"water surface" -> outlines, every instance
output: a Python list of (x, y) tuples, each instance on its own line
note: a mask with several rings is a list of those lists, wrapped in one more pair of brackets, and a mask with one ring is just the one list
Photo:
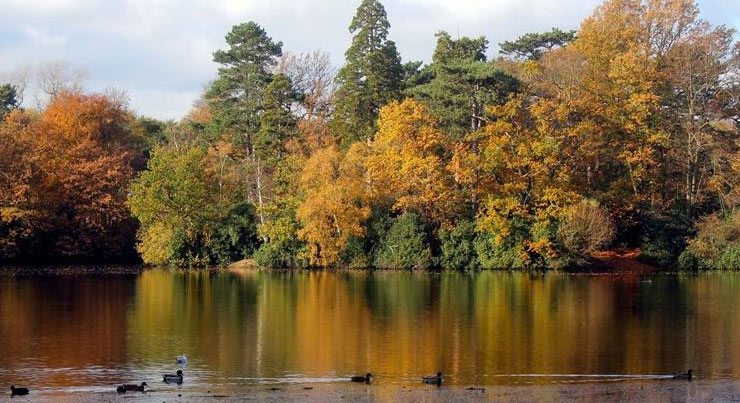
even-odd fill
[(340, 382), (346, 376), (372, 371), (378, 384), (416, 385), (422, 375), (443, 370), (448, 385), (507, 385), (659, 379), (661, 375), (693, 368), (702, 380), (740, 380), (740, 273), (718, 272), (693, 275), (582, 275), (485, 272), (481, 273), (339, 272), (208, 271), (198, 272), (152, 270), (133, 274), (29, 275), (0, 273), (0, 384), (29, 384), (42, 393), (109, 391), (116, 383), (145, 381), (160, 391), (179, 387), (161, 385), (161, 372), (175, 372), (174, 357), (184, 353), (189, 357), (183, 391), (236, 391), (245, 385)]

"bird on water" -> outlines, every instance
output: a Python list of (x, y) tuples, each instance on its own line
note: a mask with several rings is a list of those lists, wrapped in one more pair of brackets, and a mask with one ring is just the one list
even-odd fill
[(10, 387), (11, 392), (11, 396), (29, 395), (29, 389), (24, 387), (16, 387), (12, 384)]
[(685, 373), (676, 373), (673, 375), (673, 379), (682, 379), (686, 380), (691, 381), (693, 377), (693, 371), (694, 370), (690, 369)]
[(422, 382), (426, 384), (436, 384), (437, 386), (441, 386), (442, 382), (442, 372), (438, 372), (435, 376), (424, 376)]
[(142, 382), (140, 385), (130, 384), (126, 384), (118, 386), (116, 390), (117, 390), (118, 393), (125, 393), (131, 391), (145, 392), (148, 385), (146, 382)]
[(176, 364), (187, 364), (188, 360), (185, 354), (176, 357)]
[(182, 370), (177, 370), (176, 374), (164, 374), (163, 377), (163, 381), (166, 383), (173, 383), (182, 384), (183, 382), (183, 378), (184, 378)]
[(350, 378), (351, 382), (362, 383), (364, 383), (368, 384), (372, 383), (373, 377), (374, 376), (370, 373), (366, 373), (365, 376), (353, 376)]

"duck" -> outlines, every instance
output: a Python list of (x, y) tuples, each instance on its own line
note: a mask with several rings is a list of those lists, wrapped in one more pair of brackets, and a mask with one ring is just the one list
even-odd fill
[(442, 382), (442, 372), (438, 372), (435, 376), (424, 376), (422, 382), (426, 384), (436, 384), (437, 386), (441, 386)]
[(11, 396), (24, 395), (28, 395), (29, 393), (29, 389), (24, 387), (16, 387), (12, 384), (10, 387), (11, 392)]
[(363, 376), (352, 376), (350, 379), (351, 382), (362, 383), (370, 384), (373, 380), (373, 376), (371, 373), (367, 373)]
[(188, 360), (185, 354), (176, 357), (176, 364), (187, 364)]
[(686, 380), (691, 381), (693, 377), (693, 371), (694, 370), (690, 369), (685, 373), (677, 373), (673, 374), (673, 379), (682, 379)]
[(164, 374), (163, 377), (163, 381), (166, 383), (173, 383), (182, 384), (183, 382), (183, 374), (182, 370), (177, 370), (176, 374)]
[(130, 384), (126, 384), (118, 386), (116, 390), (117, 390), (118, 393), (125, 393), (129, 391), (134, 391), (145, 392), (148, 385), (146, 382), (142, 382), (140, 385)]

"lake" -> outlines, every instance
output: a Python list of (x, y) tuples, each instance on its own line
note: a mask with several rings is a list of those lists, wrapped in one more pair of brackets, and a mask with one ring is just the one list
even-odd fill
[[(376, 385), (417, 385), (422, 375), (443, 371), (446, 385), (521, 385), (651, 379), (691, 368), (703, 380), (740, 380), (740, 273), (722, 272), (640, 275), (482, 272), (473, 274), (451, 273), (376, 272), (188, 271), (147, 270), (126, 274), (93, 273), (56, 275), (0, 274), (0, 385), (31, 385), (39, 394), (109, 392), (119, 383), (147, 381), (153, 388), (190, 392), (211, 390), (229, 393), (249, 385), (335, 383), (352, 374), (374, 373)], [(184, 369), (186, 382), (182, 387), (161, 385), (161, 373), (176, 371), (175, 356), (185, 353), (190, 360)]]

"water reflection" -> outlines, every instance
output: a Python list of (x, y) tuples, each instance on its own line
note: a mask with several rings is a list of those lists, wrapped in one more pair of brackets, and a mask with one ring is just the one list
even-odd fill
[(31, 381), (49, 388), (89, 388), (97, 391), (121, 381), (158, 378), (161, 372), (174, 367), (174, 356), (186, 353), (189, 358), (185, 388), (294, 380), (324, 382), (369, 370), (384, 383), (416, 383), (421, 375), (443, 370), (449, 383), (468, 385), (543, 383), (590, 380), (579, 375), (600, 375), (599, 379), (628, 379), (627, 375), (665, 374), (693, 367), (704, 379), (740, 378), (740, 273), (644, 276), (533, 274), (524, 273), (434, 274), (399, 272), (191, 272), (154, 270), (135, 275), (33, 276), (0, 276), (0, 383)]

